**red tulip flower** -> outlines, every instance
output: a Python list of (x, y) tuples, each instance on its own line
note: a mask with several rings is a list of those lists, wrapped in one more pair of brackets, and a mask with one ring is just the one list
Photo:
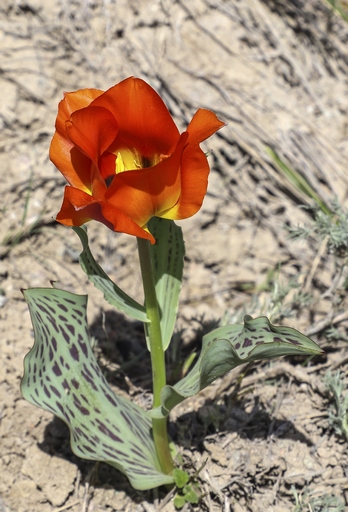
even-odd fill
[(155, 242), (154, 238), (147, 229), (147, 223), (154, 216), (174, 220), (185, 219), (196, 213), (201, 207), (207, 188), (209, 169), (207, 158), (198, 145), (224, 125), (210, 110), (198, 109), (184, 133), (180, 134), (167, 108), (156, 92), (143, 80), (131, 77), (114, 86), (105, 92), (94, 89), (85, 89), (65, 94), (64, 99), (59, 103), (56, 130), (50, 148), (50, 158), (69, 183), (65, 190), (63, 204), (56, 218), (60, 223), (70, 226), (79, 226), (93, 219), (101, 222), (114, 231), (126, 233)]

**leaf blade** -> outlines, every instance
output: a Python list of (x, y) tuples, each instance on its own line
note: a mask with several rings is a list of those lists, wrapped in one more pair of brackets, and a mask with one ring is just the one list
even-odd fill
[(117, 468), (127, 476), (134, 488), (143, 490), (174, 482), (172, 477), (161, 472), (151, 433), (151, 422), (143, 410), (131, 402), (114, 394), (104, 377), (91, 349), (87, 329), (86, 312), (87, 298), (57, 289), (31, 289), (23, 292), (29, 307), (35, 334), (34, 344), (24, 361), (24, 374), (21, 385), (22, 396), (31, 403), (58, 416), (69, 426), (72, 449), (76, 455), (86, 459), (103, 461)]
[(183, 273), (183, 262), (185, 251), (182, 230), (173, 221), (154, 217), (149, 223), (149, 228), (156, 240), (156, 244), (151, 246), (151, 254), (154, 272), (156, 287), (156, 292), (160, 314), (160, 319), (162, 336), (162, 340), (164, 351), (168, 348), (174, 329), (176, 320)]
[(244, 320), (244, 325), (234, 325), (219, 327), (203, 337), (203, 342), (201, 354), (193, 368), (186, 376), (173, 386), (165, 386), (161, 392), (161, 400), (162, 406), (152, 410), (149, 414), (153, 417), (159, 418), (167, 416), (171, 410), (185, 399), (195, 394), (232, 369), (242, 364), (260, 359), (268, 359), (285, 355), (308, 354), (319, 354), (323, 352), (312, 340), (292, 328), (272, 325), (266, 317), (253, 318), (247, 315)]
[(149, 321), (146, 314), (145, 307), (133, 299), (114, 283), (95, 260), (89, 247), (87, 231), (85, 226), (80, 227), (74, 227), (72, 228), (79, 237), (82, 244), (83, 249), (80, 255), (80, 266), (94, 286), (103, 293), (105, 300), (111, 305), (135, 319), (145, 323)]

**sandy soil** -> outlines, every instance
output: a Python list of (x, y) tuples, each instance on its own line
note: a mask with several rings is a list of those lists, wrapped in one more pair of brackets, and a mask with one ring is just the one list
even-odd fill
[[(194, 0), (190, 2), (166, 0), (59, 0), (2, 0), (0, 7), (0, 161), (2, 202), (0, 208), (0, 512), (171, 511), (174, 506), (164, 490), (142, 493), (132, 490), (124, 477), (110, 467), (79, 460), (70, 452), (68, 430), (61, 421), (23, 401), (19, 389), (24, 357), (33, 343), (29, 314), (19, 288), (48, 285), (51, 280), (59, 281), (62, 289), (89, 294), (89, 319), (99, 355), (115, 389), (141, 403), (149, 402), (150, 384), (146, 363), (142, 376), (130, 358), (144, 349), (141, 327), (109, 309), (99, 293), (88, 284), (78, 264), (79, 242), (74, 233), (53, 221), (62, 200), (64, 180), (48, 160), (48, 147), (53, 134), (57, 105), (63, 92), (88, 87), (105, 89), (131, 74), (144, 78), (161, 94), (182, 129), (199, 106), (214, 110), (228, 125), (205, 145), (212, 165), (209, 191), (200, 214), (182, 223), (186, 244), (186, 265), (179, 324), (184, 327), (184, 351), (198, 349), (202, 321), (219, 320), (226, 314), (238, 322), (245, 311), (254, 314), (269, 313), (273, 319), (309, 333), (326, 351), (325, 356), (308, 361), (297, 357), (251, 366), (237, 388), (238, 369), (173, 411), (170, 430), (191, 474), (205, 464), (198, 477), (202, 494), (201, 504), (191, 510), (228, 511), (325, 511), (348, 510), (347, 441), (335, 431), (328, 419), (333, 400), (325, 385), (325, 372), (340, 370), (347, 389), (347, 319), (346, 272), (337, 274), (337, 260), (315, 236), (301, 243), (289, 240), (284, 225), (311, 224), (310, 212), (298, 206), (311, 204), (308, 198), (281, 173), (266, 149), (271, 146), (287, 164), (302, 174), (323, 201), (329, 204), (336, 196), (342, 205), (347, 201), (348, 120), (348, 25), (321, 0)], [(116, 283), (138, 298), (140, 279), (135, 256), (135, 241), (127, 235), (116, 235), (97, 225), (88, 227), (94, 254)], [(300, 291), (310, 294), (311, 300), (299, 306), (292, 290), (279, 308), (274, 293), (291, 280), (296, 280)], [(325, 328), (340, 328), (336, 340), (328, 339)]]

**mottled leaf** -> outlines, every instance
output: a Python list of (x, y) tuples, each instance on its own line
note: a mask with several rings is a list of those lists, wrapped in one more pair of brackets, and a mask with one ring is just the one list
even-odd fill
[(61, 418), (68, 426), (70, 430), (72, 449), (76, 455), (87, 459), (106, 462), (126, 474), (134, 488), (143, 490), (174, 482), (172, 477), (162, 473), (157, 457), (151, 433), (151, 421), (143, 410), (131, 402), (114, 394), (103, 375), (91, 349), (87, 328), (86, 313), (87, 297), (73, 294), (57, 289), (31, 289), (23, 292), (29, 307), (36, 341), (24, 360), (24, 374), (21, 386), (23, 397), (33, 404)]
[(183, 262), (185, 250), (181, 227), (180, 229), (173, 221), (154, 217), (149, 223), (149, 229), (156, 240), (156, 244), (151, 246), (151, 253), (153, 264), (156, 286), (156, 292), (161, 318), (161, 327), (163, 347), (166, 350), (171, 340), (176, 320), (183, 273)]
[(186, 398), (194, 395), (217, 379), (239, 365), (261, 359), (268, 359), (286, 355), (319, 354), (323, 351), (310, 339), (294, 329), (287, 327), (272, 325), (266, 317), (261, 317), (254, 319), (247, 315), (244, 320), (244, 325), (235, 325), (221, 327), (204, 336), (201, 354), (192, 370), (181, 380), (173, 386), (166, 385), (161, 392), (162, 407), (154, 409), (149, 413), (154, 417), (164, 417), (178, 404)]
[(111, 305), (133, 318), (143, 322), (148, 322), (148, 320), (144, 306), (140, 304), (133, 299), (114, 283), (95, 260), (89, 248), (87, 231), (85, 226), (80, 227), (73, 227), (72, 229), (76, 232), (80, 239), (83, 247), (83, 250), (80, 255), (80, 263), (81, 267), (95, 287), (103, 293), (106, 301)]

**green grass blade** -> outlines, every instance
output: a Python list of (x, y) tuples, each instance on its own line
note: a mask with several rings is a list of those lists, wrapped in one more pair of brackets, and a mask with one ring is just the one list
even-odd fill
[(321, 199), (308, 182), (300, 173), (286, 165), (283, 160), (281, 160), (277, 153), (270, 147), (266, 147), (266, 150), (273, 160), (278, 168), (283, 174), (293, 185), (296, 188), (303, 193), (317, 204), (320, 209), (325, 213), (329, 215), (333, 213), (326, 203)]

